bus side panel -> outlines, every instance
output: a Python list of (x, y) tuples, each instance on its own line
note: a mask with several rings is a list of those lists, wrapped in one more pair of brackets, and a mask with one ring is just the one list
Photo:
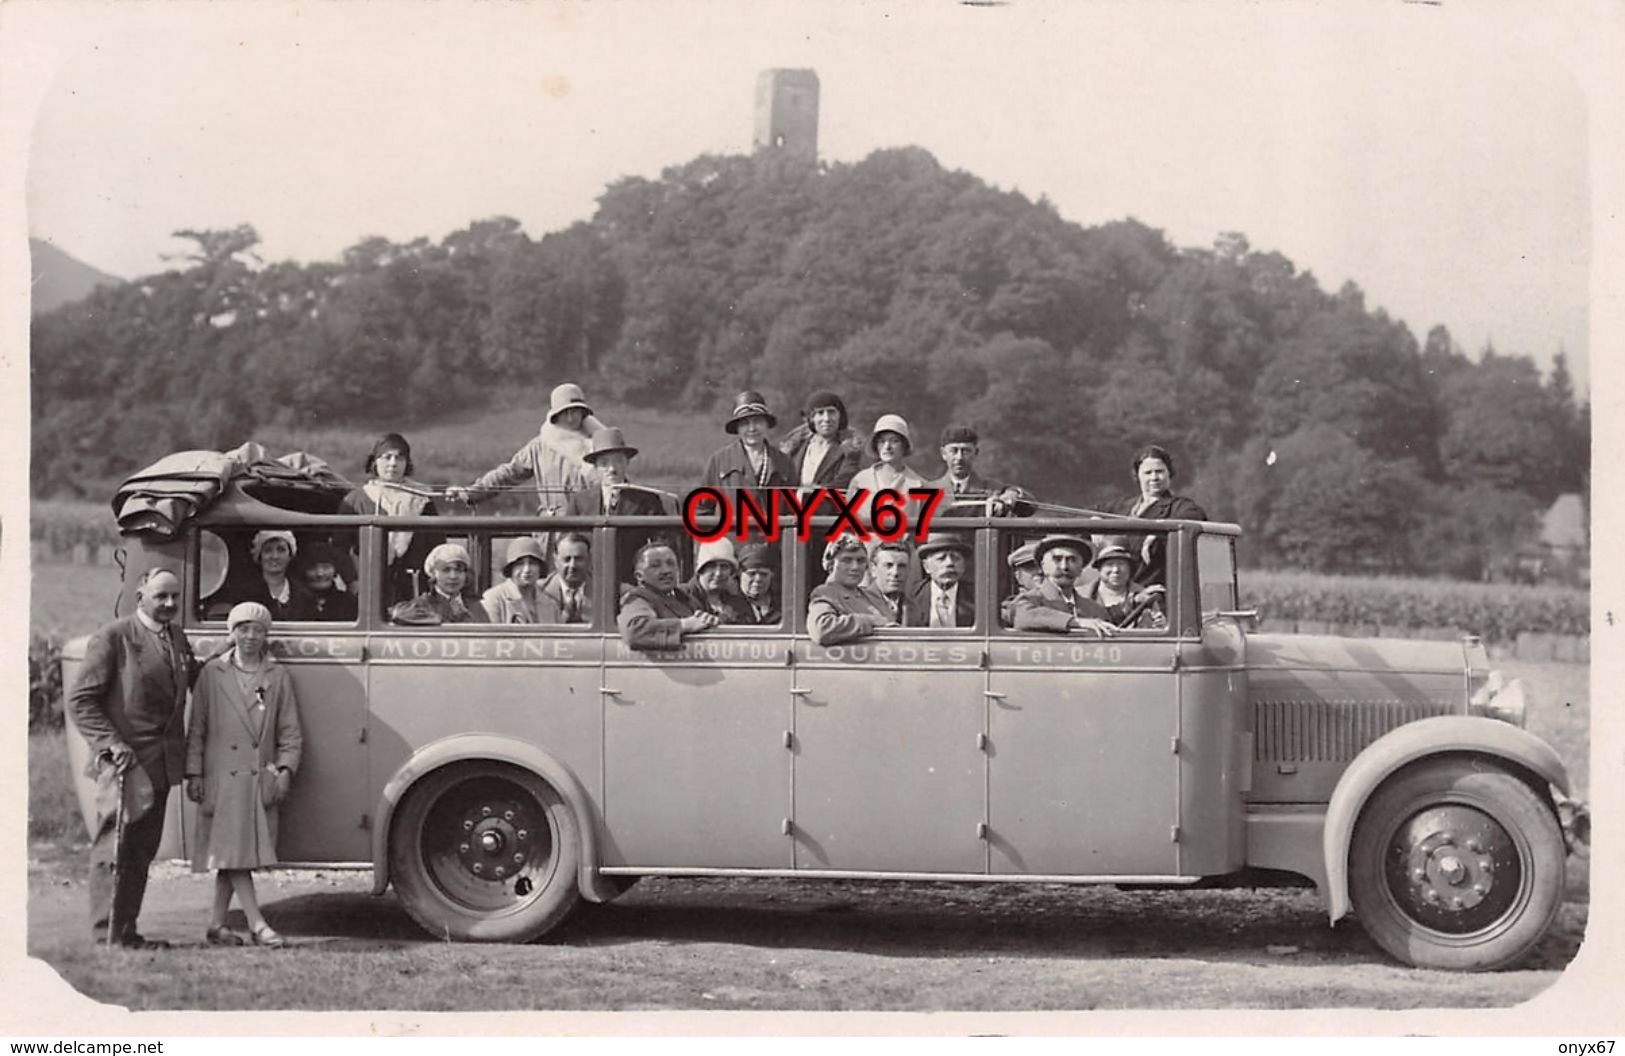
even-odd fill
[(1249, 781), (1251, 769), (1250, 749), (1242, 709), (1245, 704), (1245, 671), (1204, 671), (1181, 674), (1180, 770), (1181, 774), (1181, 872), (1194, 875), (1221, 875), (1241, 868), (1245, 859), (1245, 807), (1242, 794)]
[(493, 627), (492, 633), (408, 632), (374, 635), (369, 644), (368, 809), (376, 804), (386, 783), (417, 749), (455, 734), (482, 733), (511, 737), (543, 749), (572, 771), (599, 810), (601, 718), (600, 697), (601, 640), (589, 634), (562, 635), (505, 634)]
[(605, 865), (656, 867), (790, 868), (793, 855), (782, 825), (790, 815), (790, 753), (784, 741), (790, 722), (790, 675), (785, 659), (787, 640), (732, 635), (725, 627), (687, 643), (679, 651), (638, 653), (616, 639), (609, 640), (604, 684), (616, 691), (605, 700)]
[(1172, 748), (1178, 720), (1169, 641), (1105, 642), (1075, 636), (1029, 636), (997, 640), (990, 650), (992, 700), (990, 710), (989, 843), (994, 874), (1174, 875), (1180, 871), (1173, 828), (1179, 823), (1178, 764)]

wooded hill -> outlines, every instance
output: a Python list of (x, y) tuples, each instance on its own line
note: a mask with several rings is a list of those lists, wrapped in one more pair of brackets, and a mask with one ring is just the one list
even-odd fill
[(913, 423), (921, 463), (934, 465), (936, 434), (946, 422), (972, 422), (983, 433), (983, 468), (1056, 501), (1088, 504), (1131, 492), (1130, 453), (1150, 440), (1170, 447), (1179, 463), (1176, 488), (1248, 528), (1251, 559), (1331, 570), (1369, 567), (1474, 575), (1529, 536), (1535, 509), (1587, 484), (1589, 409), (1577, 406), (1562, 355), (1547, 380), (1528, 357), (1484, 349), (1469, 359), (1440, 325), (1421, 342), (1348, 283), (1333, 294), (1279, 253), (1253, 249), (1243, 234), (1225, 234), (1210, 248), (1177, 248), (1158, 230), (1132, 218), (1087, 228), (1064, 220), (1049, 202), (999, 190), (909, 147), (877, 152), (857, 164), (805, 168), (747, 156), (702, 156), (655, 179), (625, 178), (605, 189), (594, 219), (533, 240), (510, 218), (483, 220), (438, 242), (365, 239), (332, 263), (259, 263), (254, 229), (179, 232), (197, 247), (189, 266), (115, 286), (36, 318), (32, 344), (34, 493), (106, 496), (110, 481), (172, 449), (236, 446), (259, 426), (343, 421), (389, 428), (484, 404), (497, 389), (573, 380), (630, 404), (715, 412), (740, 388), (762, 388), (788, 425), (807, 391), (827, 387), (844, 394), (857, 424), (894, 410)]

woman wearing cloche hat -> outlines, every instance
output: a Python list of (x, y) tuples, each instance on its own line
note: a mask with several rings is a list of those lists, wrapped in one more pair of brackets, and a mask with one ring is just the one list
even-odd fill
[(713, 453), (707, 462), (702, 484), (718, 489), (732, 501), (741, 490), (750, 490), (765, 512), (768, 508), (769, 489), (790, 487), (795, 483), (795, 471), (786, 455), (768, 442), (768, 433), (778, 422), (762, 394), (748, 389), (738, 394), (723, 429), (735, 438)]
[(865, 527), (870, 526), (874, 494), (885, 489), (891, 489), (908, 501), (905, 508), (908, 528), (913, 529), (924, 506), (923, 500), (909, 499), (910, 489), (924, 489), (930, 486), (924, 477), (906, 465), (904, 460), (912, 451), (912, 432), (909, 424), (900, 414), (889, 413), (880, 415), (869, 435), (868, 451), (877, 461), (855, 474), (847, 491), (848, 498), (854, 497), (861, 488), (870, 492), (852, 508)]

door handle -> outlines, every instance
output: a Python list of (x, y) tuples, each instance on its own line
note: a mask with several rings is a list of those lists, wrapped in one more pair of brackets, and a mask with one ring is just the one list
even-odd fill
[(997, 700), (1002, 700), (1007, 699), (1007, 694), (994, 691), (988, 690), (983, 693), (986, 698)]
[(811, 693), (812, 689), (808, 687), (790, 687), (789, 692), (793, 695), (806, 695)]

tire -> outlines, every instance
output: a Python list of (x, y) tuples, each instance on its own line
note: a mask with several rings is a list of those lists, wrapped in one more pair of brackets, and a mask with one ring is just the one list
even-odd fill
[(408, 792), (391, 822), (389, 855), (391, 876), (399, 899), (412, 917), (434, 937), (459, 941), (526, 942), (538, 938), (562, 922), (578, 904), (579, 840), (575, 815), (551, 785), (527, 770), (500, 763), (471, 762), (448, 765), (421, 778)]
[(1526, 955), (1545, 935), (1562, 903), (1566, 848), (1556, 816), (1543, 797), (1511, 773), (1483, 760), (1448, 758), (1418, 763), (1389, 778), (1370, 798), (1356, 823), (1350, 850), (1350, 895), (1357, 917), (1372, 939), (1395, 958), (1418, 967), (1464, 971), (1490, 970), (1510, 965)]

